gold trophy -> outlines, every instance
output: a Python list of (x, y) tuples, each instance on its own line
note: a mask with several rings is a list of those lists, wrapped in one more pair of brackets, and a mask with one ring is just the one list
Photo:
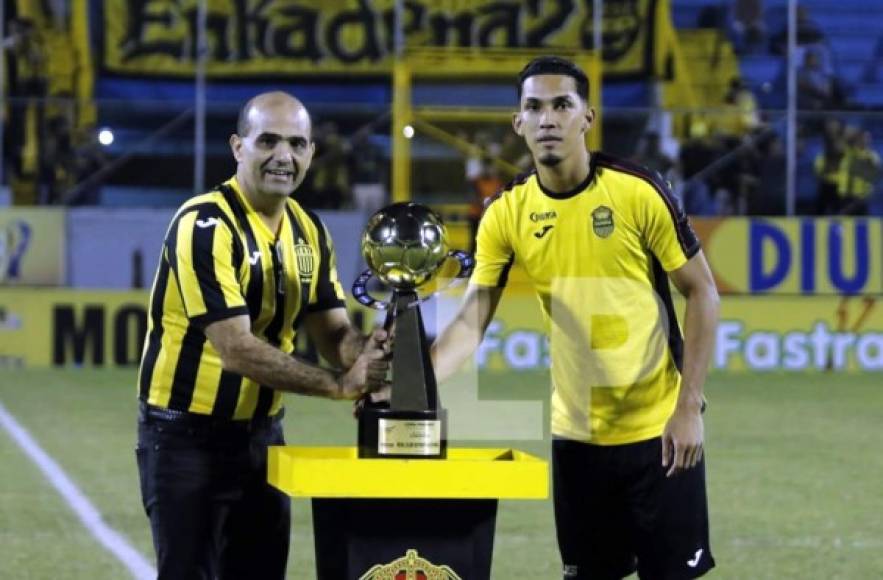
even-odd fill
[[(447, 449), (447, 412), (441, 407), (419, 304), (432, 296), (418, 296), (417, 289), (433, 280), (448, 258), (459, 261), (459, 271), (454, 278), (468, 278), (475, 264), (472, 256), (462, 251), (448, 249), (446, 229), (440, 217), (426, 206), (413, 203), (397, 203), (380, 210), (369, 219), (362, 237), (361, 250), (369, 268), (362, 273), (353, 285), (353, 296), (364, 305), (387, 312), (385, 327), (394, 332), (391, 396), (388, 402), (374, 404), (367, 398), (362, 400), (358, 413), (358, 440), (359, 458), (445, 458)], [(392, 298), (388, 303), (375, 299), (367, 291), (366, 284), (374, 275), (392, 289)]]

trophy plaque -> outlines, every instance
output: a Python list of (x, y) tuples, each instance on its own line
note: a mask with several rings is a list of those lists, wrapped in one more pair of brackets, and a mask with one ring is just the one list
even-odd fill
[[(369, 219), (361, 240), (361, 251), (369, 267), (353, 284), (353, 295), (363, 305), (387, 312), (385, 328), (394, 333), (391, 394), (388, 402), (374, 403), (367, 397), (361, 401), (358, 413), (358, 452), (360, 458), (415, 458), (438, 459), (445, 458), (447, 449), (447, 429), (446, 412), (441, 406), (419, 304), (432, 296), (419, 296), (416, 290), (434, 279), (445, 262), (454, 258), (460, 265), (455, 278), (468, 278), (475, 262), (466, 252), (448, 249), (446, 229), (440, 217), (426, 206), (413, 203), (397, 203), (380, 210)], [(367, 292), (367, 283), (374, 275), (393, 290), (389, 302), (378, 301)]]

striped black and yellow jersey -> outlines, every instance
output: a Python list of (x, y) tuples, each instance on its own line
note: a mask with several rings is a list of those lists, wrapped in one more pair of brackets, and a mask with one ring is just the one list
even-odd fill
[(219, 355), (205, 336), (204, 329), (210, 323), (239, 315), (249, 316), (253, 334), (287, 353), (293, 353), (296, 331), (305, 313), (344, 306), (344, 295), (337, 277), (334, 249), (327, 230), (316, 215), (301, 208), (292, 198), (287, 200), (278, 236), (266, 226), (232, 178), (214, 191), (189, 199), (176, 213), (167, 232), (150, 299), (149, 321), (139, 377), (139, 397), (150, 405), (235, 419), (277, 414), (281, 407), (281, 392), (258, 384), (250, 379), (223, 369)]
[(478, 232), (476, 267), (471, 282), (478, 285), (504, 287), (509, 269), (516, 260), (524, 268), (537, 293), (550, 339), (552, 367), (552, 433), (558, 436), (600, 444), (626, 444), (659, 436), (675, 405), (680, 382), (680, 367), (683, 342), (673, 308), (667, 273), (684, 265), (699, 249), (699, 242), (682, 210), (663, 179), (634, 164), (599, 153), (593, 153), (588, 178), (574, 190), (561, 194), (546, 190), (533, 172), (508, 185), (487, 207)]

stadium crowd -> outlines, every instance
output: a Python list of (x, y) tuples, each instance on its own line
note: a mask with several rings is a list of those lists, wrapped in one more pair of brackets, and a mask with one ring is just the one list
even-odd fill
[[(8, 104), (4, 113), (2, 174), (11, 191), (13, 205), (89, 205), (102, 203), (100, 190), (107, 176), (127, 169), (122, 161), (103, 171), (115, 159), (99, 141), (94, 105), (77, 100), (75, 88), (82, 75), (67, 13), (54, 7), (40, 27), (26, 17), (9, 18), (3, 39)], [(639, 130), (626, 146), (613, 150), (665, 176), (691, 215), (781, 215), (786, 213), (786, 171), (785, 128), (780, 113), (760, 107), (762, 93), (782, 89), (734, 77), (721, 103), (713, 109), (688, 113), (678, 133), (643, 120), (659, 115), (659, 111), (634, 113)], [(837, 60), (823, 31), (808, 10), (801, 6), (798, 12), (798, 71), (797, 214), (868, 214), (881, 176), (881, 162), (872, 140), (873, 116), (868, 121), (849, 112), (870, 108), (850, 98), (847, 85), (837, 72)], [(391, 148), (386, 134), (388, 123), (375, 120), (354, 129), (329, 114), (316, 119), (316, 161), (305, 190), (304, 205), (316, 209), (357, 209), (371, 212), (389, 200)], [(452, 129), (460, 143), (461, 158), (444, 173), (450, 202), (471, 204), (467, 219), (475, 224), (483, 200), (521, 171), (529, 169), (530, 159), (510, 130), (498, 127)], [(700, 12), (695, 25), (720, 29), (739, 56), (764, 55), (784, 59), (787, 37), (784, 29), (771, 29), (763, 0), (740, 0), (727, 5), (709, 5)], [(776, 83), (783, 83), (784, 66)], [(415, 196), (425, 193), (416, 185)]]

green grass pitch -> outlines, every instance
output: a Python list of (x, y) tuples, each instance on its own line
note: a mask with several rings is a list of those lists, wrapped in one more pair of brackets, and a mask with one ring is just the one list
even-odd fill
[[(878, 577), (883, 567), (883, 381), (875, 375), (714, 374), (706, 389), (710, 402), (706, 420), (712, 547), (719, 566), (707, 577), (725, 579), (858, 579)], [(140, 504), (134, 456), (135, 408), (134, 371), (30, 371), (4, 371), (0, 377), (0, 401), (71, 476), (112, 526), (152, 559), (149, 529)], [(126, 571), (87, 534), (71, 511), (6, 433), (0, 430), (0, 578), (31, 579), (126, 579)], [(502, 502), (497, 524), (494, 578), (534, 580), (560, 578), (550, 502), (513, 502)], [(354, 442), (355, 427), (348, 404), (291, 396), (287, 402), (286, 426), (289, 444), (346, 445)], [(544, 374), (486, 374), (482, 379), (482, 399), (546, 399), (548, 389)], [(309, 502), (295, 499), (289, 579), (314, 578)], [(515, 443), (520, 449), (547, 457), (547, 440)], [(453, 442), (461, 446), (496, 446), (501, 442)]]

